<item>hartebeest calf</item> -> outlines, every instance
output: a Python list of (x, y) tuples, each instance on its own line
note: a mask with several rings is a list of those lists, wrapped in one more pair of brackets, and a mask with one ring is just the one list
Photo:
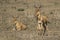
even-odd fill
[(13, 17), (13, 21), (16, 27), (14, 28), (18, 31), (21, 30), (25, 30), (27, 28), (26, 25), (21, 22), (18, 21), (16, 17)]

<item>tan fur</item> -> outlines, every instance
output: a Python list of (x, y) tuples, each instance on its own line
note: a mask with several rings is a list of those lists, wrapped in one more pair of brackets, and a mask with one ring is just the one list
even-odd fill
[(26, 29), (26, 26), (20, 22), (20, 23), (17, 21), (15, 21), (17, 31), (18, 30), (22, 30)]
[[(48, 20), (46, 16), (41, 15), (39, 11), (37, 13), (36, 15), (37, 15), (37, 18), (38, 18), (38, 23), (39, 23), (39, 21), (41, 21), (41, 25), (44, 22), (44, 23), (48, 21)], [(42, 21), (44, 21), (42, 22)]]
[(15, 17), (13, 22), (15, 23), (16, 29), (17, 31), (26, 29), (27, 28), (26, 25), (25, 25), (21, 22), (17, 21), (17, 19)]
[(40, 20), (44, 22), (47, 22), (48, 21), (47, 17), (42, 15), (38, 15), (37, 17), (39, 21)]
[(37, 30), (41, 31), (39, 30), (44, 30), (42, 21), (38, 21), (38, 22)]
[(36, 15), (35, 16), (37, 17), (38, 23), (37, 30), (42, 30), (46, 31), (47, 30), (46, 26), (47, 27), (48, 18), (45, 16), (41, 15), (40, 9), (38, 7), (36, 10)]

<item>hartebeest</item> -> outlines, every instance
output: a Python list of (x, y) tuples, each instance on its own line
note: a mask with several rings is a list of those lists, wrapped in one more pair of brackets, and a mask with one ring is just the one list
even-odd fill
[(48, 19), (46, 16), (41, 15), (41, 12), (40, 7), (36, 7), (36, 12), (35, 16), (37, 17), (38, 23), (37, 30), (41, 31), (41, 30), (45, 31), (43, 33), (44, 36), (46, 29), (47, 31), (47, 27)]
[(27, 28), (26, 25), (21, 22), (20, 23), (17, 19), (17, 17), (13, 17), (13, 21), (16, 27), (15, 27), (17, 31), (26, 29)]

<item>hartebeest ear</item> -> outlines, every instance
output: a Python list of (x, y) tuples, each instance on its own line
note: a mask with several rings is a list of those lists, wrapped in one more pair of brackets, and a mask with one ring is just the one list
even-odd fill
[(39, 8), (43, 7), (41, 6), (40, 4)]
[(16, 21), (19, 16), (12, 16), (14, 22), (15, 21)]
[(35, 8), (41, 8), (42, 6), (41, 4), (40, 6), (34, 5)]
[(36, 11), (39, 11), (42, 6), (40, 5), (39, 7), (35, 5), (34, 6), (36, 9)]
[(17, 19), (19, 16), (13, 16), (11, 17)]
[(35, 5), (34, 6), (35, 8), (39, 8), (41, 6)]

